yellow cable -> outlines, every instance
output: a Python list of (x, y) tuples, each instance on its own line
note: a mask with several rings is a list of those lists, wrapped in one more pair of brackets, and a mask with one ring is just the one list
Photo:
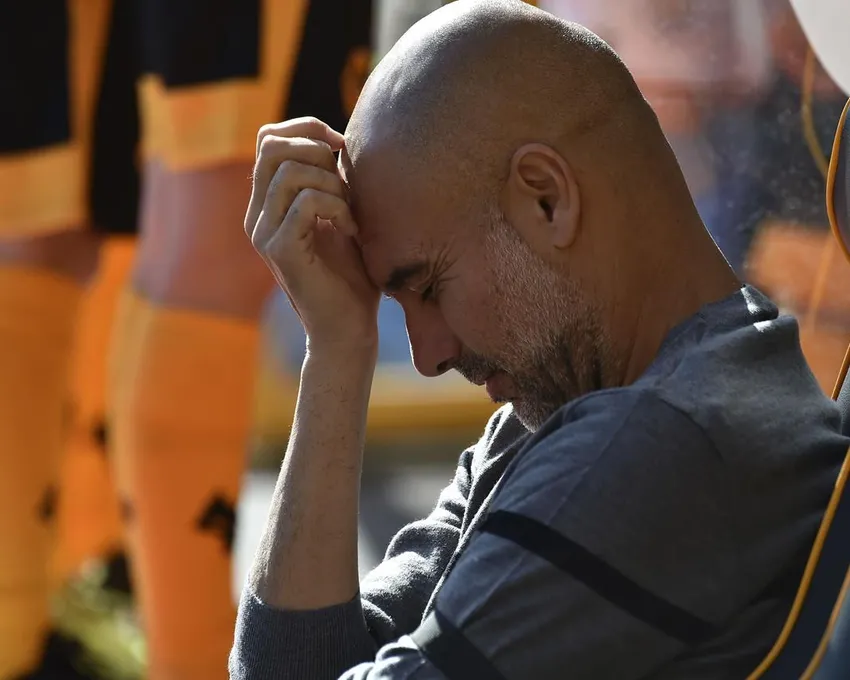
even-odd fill
[(819, 142), (813, 121), (812, 102), (816, 63), (816, 56), (810, 47), (807, 52), (803, 77), (803, 86), (801, 108), (801, 113), (804, 137), (814, 160), (824, 179), (827, 178), (829, 162)]
[[(801, 115), (804, 139), (815, 162), (825, 180), (828, 174), (829, 162), (819, 142), (813, 121), (812, 108), (812, 95), (814, 83), (816, 60), (813, 50), (809, 47), (806, 56), (804, 69), (801, 108)], [(824, 246), (806, 313), (806, 317), (803, 326), (808, 331), (814, 331), (816, 324), (817, 314), (822, 302), (835, 253), (835, 240), (830, 236)]]

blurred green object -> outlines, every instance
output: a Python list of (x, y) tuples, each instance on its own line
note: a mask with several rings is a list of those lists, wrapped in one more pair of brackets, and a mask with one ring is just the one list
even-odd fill
[(53, 603), (54, 619), (60, 632), (80, 642), (87, 651), (83, 662), (88, 670), (112, 680), (142, 680), (146, 674), (146, 653), (145, 644), (129, 595), (105, 589), (106, 565), (94, 564), (86, 569), (79, 577), (68, 583), (55, 598)]

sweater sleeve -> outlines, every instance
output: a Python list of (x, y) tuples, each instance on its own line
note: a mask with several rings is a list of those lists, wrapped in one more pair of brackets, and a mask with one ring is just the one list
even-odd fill
[(262, 680), (276, 678), (315, 680), (335, 679), (347, 670), (363, 662), (374, 660), (378, 648), (402, 635), (413, 631), (420, 623), (427, 602), (457, 545), (470, 484), (470, 468), (474, 447), (461, 454), (457, 471), (452, 483), (444, 489), (435, 508), (428, 517), (404, 527), (394, 538), (382, 563), (363, 580), (360, 595), (348, 602), (318, 610), (294, 611), (278, 609), (264, 604), (246, 585), (240, 601), (234, 645), (230, 658), (230, 675), (233, 680)]

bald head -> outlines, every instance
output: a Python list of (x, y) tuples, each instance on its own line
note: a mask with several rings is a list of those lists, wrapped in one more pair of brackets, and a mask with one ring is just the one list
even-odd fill
[(700, 220), (677, 163), (653, 113), (617, 54), (592, 32), (516, 0), (457, 0), (419, 22), (399, 40), (370, 76), (348, 126), (341, 166), (348, 184), (366, 270), (372, 280), (404, 307), (414, 362), (422, 373), (432, 376), (454, 367), (475, 383), (486, 380), (492, 397), (513, 402), (522, 420), (534, 428), (563, 403), (590, 390), (621, 383), (635, 362), (629, 355), (639, 344), (633, 326), (657, 319), (657, 333), (669, 327), (681, 300), (659, 304), (671, 281), (704, 269), (730, 274)]
[(534, 140), (561, 149), (592, 131), (605, 131), (608, 138), (654, 127), (654, 119), (629, 72), (614, 51), (596, 35), (576, 24), (568, 23), (518, 0), (459, 0), (431, 14), (409, 30), (379, 64), (367, 82), (348, 129), (349, 151), (355, 160), (358, 154), (373, 147), (384, 151), (394, 146), (403, 149), (407, 164), (451, 162), (458, 175), (453, 181), (462, 179), (464, 169), (473, 174), (479, 187), (494, 170), (505, 171), (512, 151), (520, 144)]

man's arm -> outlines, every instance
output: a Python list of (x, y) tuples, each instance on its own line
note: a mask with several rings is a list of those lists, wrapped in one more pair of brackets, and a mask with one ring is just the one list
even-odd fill
[(474, 458), (483, 466), (489, 452), (500, 453), (513, 443), (520, 426), (506, 417), (508, 409), (502, 409), (490, 419), (482, 440), (462, 453), (453, 481), (442, 492), (434, 509), (428, 516), (405, 527), (394, 537), (382, 562), (365, 578), (359, 595), (342, 604), (309, 611), (300, 611), (269, 606), (256, 596), (250, 585), (244, 589), (237, 625), (236, 641), (231, 658), (232, 678), (334, 678), (363, 661), (372, 661), (379, 647), (415, 630), (421, 622), (424, 610), (457, 546), (470, 491)]
[[(361, 466), (366, 413), (377, 348), (367, 345), (345, 355), (331, 347), (326, 353), (310, 350), (303, 365), (300, 389), (289, 447), (276, 485), (266, 528), (249, 575), (240, 611), (239, 627), (231, 662), (232, 677), (266, 677), (265, 670), (283, 664), (289, 677), (333, 677), (355, 663), (373, 658), (376, 646), (366, 630), (358, 600), (357, 525)], [(264, 607), (285, 611), (289, 616), (270, 625)]]
[(363, 347), (329, 348), (325, 351), (309, 351), (302, 368), (300, 388), (289, 445), (272, 499), (268, 523), (248, 578), (248, 585), (260, 600), (274, 607), (297, 610), (317, 609), (346, 602), (354, 598), (358, 588), (357, 548), (357, 526), (360, 480), (367, 408), (377, 351), (376, 345), (365, 343)]
[[(339, 671), (348, 661), (371, 658), (373, 644), (366, 633), (357, 598), (357, 513), (366, 413), (377, 354), (377, 313), (380, 295), (367, 276), (354, 239), (358, 231), (347, 202), (347, 192), (337, 169), (334, 153), (344, 146), (344, 137), (317, 119), (304, 118), (266, 126), (259, 131), (252, 193), (244, 224), (252, 243), (290, 299), (307, 335), (307, 348), (289, 448), (278, 481), (266, 529), (249, 576), (230, 671), (237, 677), (263, 677), (268, 657), (264, 650), (280, 641), (295, 651), (324, 636), (327, 648), (344, 641), (351, 650), (341, 662), (339, 654), (317, 654), (317, 659), (301, 658), (308, 667), (293, 666), (301, 672), (314, 666), (322, 677)], [(252, 615), (262, 612), (262, 604), (288, 611), (312, 613), (289, 627), (287, 641), (263, 640), (261, 625), (251, 625)]]
[[(769, 570), (744, 577), (739, 568), (740, 550), (733, 527), (737, 509), (725, 463), (699, 427), (679, 411), (650, 396), (619, 406), (594, 395), (568, 409), (563, 424), (552, 422), (519, 456), (479, 531), (450, 573), (436, 600), (435, 609), (416, 632), (380, 649), (375, 660), (346, 672), (342, 680), (456, 680), (473, 677), (488, 680), (556, 679), (633, 680), (648, 677), (680, 655), (710, 640), (744, 609), (770, 578)], [(732, 648), (717, 651), (718, 677), (744, 677), (770, 642), (771, 629), (784, 611), (781, 602), (759, 626), (742, 629)]]

